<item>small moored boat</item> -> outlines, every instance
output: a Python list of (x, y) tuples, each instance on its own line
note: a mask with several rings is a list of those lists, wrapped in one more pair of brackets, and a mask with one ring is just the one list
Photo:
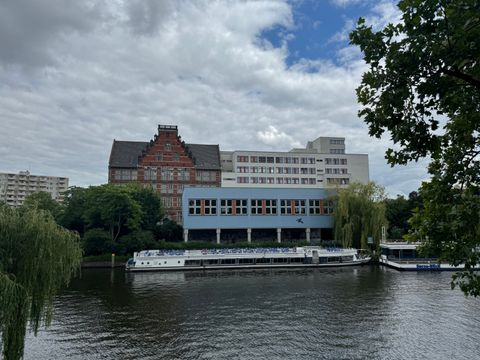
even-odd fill
[(236, 248), (193, 250), (146, 250), (134, 253), (134, 257), (129, 260), (126, 265), (126, 271), (187, 270), (239, 268), (262, 268), (285, 267), (320, 267), (361, 265), (370, 261), (370, 257), (359, 255), (357, 249), (323, 248), (314, 246), (306, 247), (282, 248)]

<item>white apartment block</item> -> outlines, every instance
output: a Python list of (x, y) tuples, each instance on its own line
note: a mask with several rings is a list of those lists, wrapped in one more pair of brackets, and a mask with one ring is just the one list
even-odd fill
[(335, 137), (320, 137), (315, 140), (308, 142), (306, 148), (294, 149), (287, 152), (247, 151), (221, 151), (222, 177), (221, 187), (262, 187), (269, 188), (273, 187), (284, 188), (328, 188), (345, 187), (354, 182), (368, 183), (369, 177), (368, 154), (345, 154), (345, 138)]
[(0, 173), (0, 202), (4, 202), (9, 205), (17, 207), (22, 205), (27, 195), (37, 192), (46, 192), (50, 194), (55, 201), (62, 202), (63, 200), (63, 194), (68, 188), (68, 178), (64, 177), (42, 176), (32, 175), (27, 171), (22, 171), (17, 174), (11, 173)]

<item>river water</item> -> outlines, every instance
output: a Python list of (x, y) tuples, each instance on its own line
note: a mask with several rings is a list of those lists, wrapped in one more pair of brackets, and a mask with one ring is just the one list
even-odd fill
[(242, 270), (198, 272), (142, 273), (125, 273), (121, 270), (83, 270), (81, 278), (75, 280), (56, 298), (54, 319), (50, 328), (40, 330), (37, 337), (28, 333), (24, 359), (303, 359), (480, 359), (480, 299), (467, 298), (458, 290), (449, 290), (450, 273), (407, 273), (374, 266), (345, 268), (282, 270)]

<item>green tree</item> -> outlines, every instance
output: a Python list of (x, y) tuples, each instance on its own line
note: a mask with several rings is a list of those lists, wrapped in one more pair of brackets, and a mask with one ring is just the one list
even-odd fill
[(142, 210), (141, 224), (141, 228), (145, 230), (154, 231), (156, 227), (161, 221), (163, 217), (163, 213), (161, 207), (161, 199), (158, 193), (151, 188), (145, 188), (141, 187), (137, 184), (132, 183), (126, 188), (129, 192), (134, 200), (138, 202)]
[(452, 286), (459, 285), (466, 295), (480, 295), (480, 279), (473, 269), (479, 263), (478, 250), (480, 243), (480, 78), (480, 4), (478, 0), (401, 0), (398, 5), (403, 17), (398, 24), (391, 24), (376, 32), (363, 19), (359, 19), (357, 28), (350, 34), (351, 43), (359, 46), (370, 69), (363, 76), (361, 85), (357, 88), (357, 97), (362, 106), (359, 114), (368, 125), (370, 135), (380, 138), (386, 131), (397, 146), (395, 150), (389, 148), (385, 156), (391, 165), (402, 164), (425, 157), (430, 157), (431, 161), (428, 170), (432, 177), (430, 183), (424, 183), (420, 191), (425, 206), (416, 211), (411, 223), (413, 229), (409, 239), (423, 240), (423, 250), (455, 265), (465, 263), (466, 269), (453, 277)]
[(112, 185), (104, 185), (96, 187), (91, 187), (88, 192), (85, 204), (86, 208), (84, 215), (87, 225), (91, 228), (98, 228), (103, 227), (109, 232), (111, 241), (115, 242), (119, 236), (140, 228), (141, 221), (143, 213), (140, 205), (132, 196), (128, 187), (123, 187)]
[(384, 189), (372, 182), (367, 184), (353, 183), (347, 188), (339, 190), (334, 199), (334, 209), (333, 214), (334, 224), (335, 240), (341, 242), (343, 247), (352, 247), (366, 249), (368, 248), (368, 237), (373, 237), (374, 243), (377, 249), (379, 247), (382, 226), (387, 225), (387, 221), (385, 215), (385, 196)]
[(37, 209), (49, 211), (56, 220), (60, 218), (62, 210), (61, 205), (57, 201), (53, 200), (51, 194), (41, 191), (40, 192), (36, 192), (28, 195), (25, 199), (23, 204), (23, 208), (34, 209), (32, 208), (37, 208)]
[(74, 233), (64, 229), (57, 224), (50, 213), (44, 210), (30, 209), (19, 210), (6, 207), (0, 207), (0, 331), (2, 335), (3, 351), (3, 357), (7, 360), (15, 360), (23, 357), (24, 341), (27, 324), (29, 322), (35, 334), (42, 323), (48, 326), (52, 318), (52, 306), (53, 298), (60, 287), (68, 284), (71, 277), (79, 267), (81, 258), (81, 252), (78, 236)]
[(402, 239), (405, 234), (407, 234), (410, 229), (409, 219), (413, 216), (413, 206), (414, 204), (404, 197), (399, 195), (398, 195), (396, 199), (385, 199), (386, 211), (386, 217), (389, 225), (388, 232), (388, 237), (391, 239)]
[(82, 237), (86, 230), (85, 215), (87, 207), (86, 205), (88, 189), (79, 187), (71, 187), (64, 193), (64, 210), (62, 215), (60, 218), (60, 224), (68, 229), (77, 231)]

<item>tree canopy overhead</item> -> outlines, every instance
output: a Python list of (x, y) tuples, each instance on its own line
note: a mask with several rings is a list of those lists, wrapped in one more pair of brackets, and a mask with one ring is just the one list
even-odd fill
[(378, 138), (387, 133), (398, 147), (387, 150), (386, 157), (390, 165), (403, 164), (424, 157), (430, 157), (429, 173), (433, 176), (430, 182), (422, 185), (420, 193), (424, 201), (424, 208), (417, 211), (412, 222), (413, 229), (410, 239), (422, 239), (424, 250), (456, 265), (464, 263), (467, 271), (457, 274), (453, 279), (452, 286), (458, 285), (467, 294), (480, 296), (480, 280), (472, 269), (479, 263), (478, 248), (480, 244), (480, 47), (480, 0), (401, 0), (398, 5), (402, 13), (401, 21), (397, 24), (391, 24), (377, 31), (360, 19), (356, 28), (350, 35), (351, 43), (359, 46), (369, 67), (357, 89), (357, 97), (362, 107), (359, 114), (369, 126), (369, 134)]

